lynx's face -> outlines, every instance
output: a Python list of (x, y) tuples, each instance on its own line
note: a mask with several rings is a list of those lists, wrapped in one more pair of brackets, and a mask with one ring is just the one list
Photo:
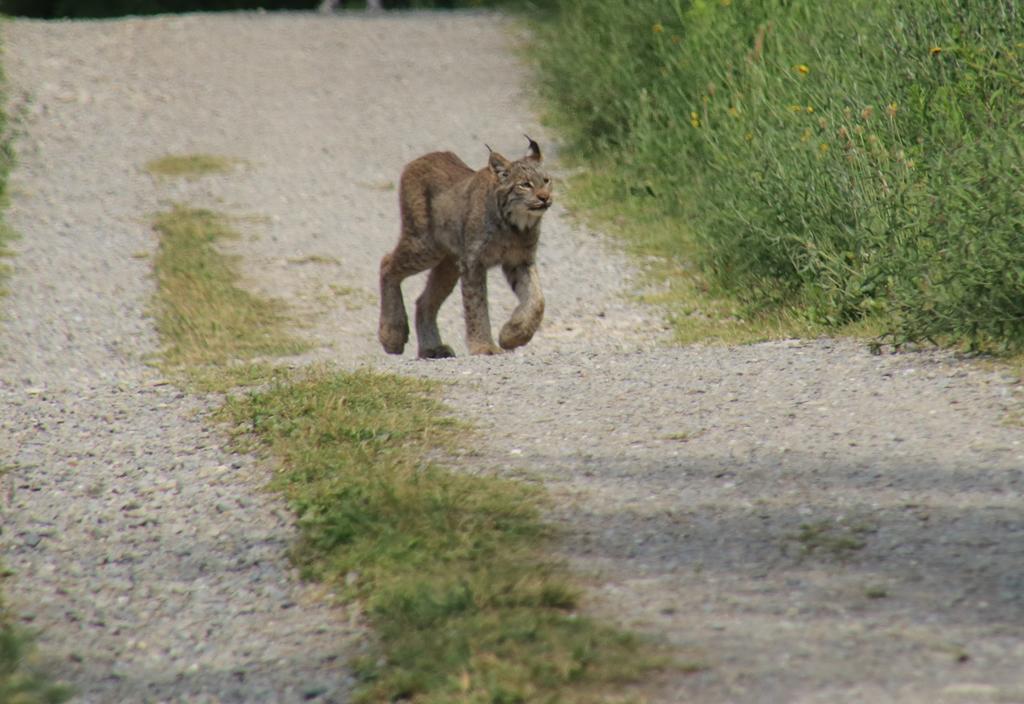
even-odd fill
[(511, 163), (499, 154), (492, 151), (489, 164), (498, 181), (497, 196), (501, 214), (508, 223), (521, 230), (535, 226), (552, 203), (552, 186), (550, 178), (542, 165), (542, 157), (537, 143), (530, 139), (530, 154)]

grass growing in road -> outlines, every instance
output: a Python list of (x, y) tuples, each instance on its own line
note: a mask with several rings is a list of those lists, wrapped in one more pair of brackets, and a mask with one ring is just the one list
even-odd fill
[(34, 651), (32, 640), (28, 634), (12, 625), (10, 616), (6, 612), (0, 603), (0, 702), (7, 704), (57, 704), (67, 701), (71, 695), (70, 688), (56, 684), (44, 673), (39, 671), (32, 666)]
[(13, 255), (9, 248), (9, 244), (15, 235), (14, 231), (4, 222), (0, 219), (0, 297), (6, 293), (6, 280), (10, 276), (11, 270), (6, 260)]
[(476, 702), (602, 701), (600, 686), (632, 680), (655, 664), (648, 650), (632, 637), (578, 615), (578, 590), (561, 566), (544, 555), (548, 532), (539, 517), (541, 491), (519, 482), (449, 472), (425, 460), (426, 453), (444, 449), (457, 438), (458, 428), (431, 396), (430, 383), (371, 372), (341, 373), (320, 369), (298, 374), (264, 390), (230, 398), (220, 415), (231, 422), (239, 442), (267, 449), (281, 464), (273, 486), (283, 492), (298, 512), (302, 535), (294, 556), (306, 575), (344, 587), (364, 601), (380, 648), (356, 666), (363, 683), (359, 701)]
[(262, 356), (277, 356), (298, 353), (306, 347), (302, 342), (288, 335), (285, 330), (288, 319), (282, 304), (255, 296), (237, 285), (238, 274), (233, 261), (216, 250), (216, 241), (239, 236), (230, 227), (225, 217), (211, 211), (178, 206), (156, 217), (154, 227), (161, 236), (154, 266), (158, 285), (155, 304), (157, 327), (164, 344), (162, 359), (166, 367), (200, 371)]
[(230, 424), (239, 449), (260, 449), (270, 454), (280, 467), (271, 485), (285, 496), (299, 517), (300, 537), (293, 556), (307, 578), (323, 580), (362, 603), (374, 628), (375, 651), (354, 665), (362, 684), (358, 697), (363, 702), (606, 702), (610, 686), (631, 681), (662, 663), (652, 648), (632, 636), (594, 622), (578, 614), (579, 591), (564, 568), (547, 556), (549, 532), (540, 519), (542, 490), (519, 482), (447, 471), (426, 459), (447, 450), (463, 432), (432, 397), (434, 387), (426, 382), (366, 371), (343, 372), (320, 368), (288, 372), (263, 362), (235, 364), (237, 360), (294, 352), (300, 345), (282, 332), (285, 314), (281, 306), (241, 290), (232, 264), (213, 246), (218, 238), (233, 236), (223, 217), (208, 211), (177, 207), (156, 219), (161, 239), (156, 261), (158, 329), (164, 342), (163, 359), (166, 367), (184, 370), (190, 382), (208, 390), (227, 390), (238, 384), (251, 389), (231, 392), (217, 416)]
[(206, 154), (191, 154), (187, 155), (169, 155), (149, 161), (145, 167), (150, 174), (171, 177), (183, 177), (191, 179), (210, 174), (229, 173), (236, 165), (239, 160), (221, 156)]

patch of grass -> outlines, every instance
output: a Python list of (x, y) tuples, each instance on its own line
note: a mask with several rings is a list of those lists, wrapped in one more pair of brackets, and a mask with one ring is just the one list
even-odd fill
[(705, 274), (697, 264), (699, 254), (692, 227), (682, 218), (666, 217), (636, 198), (629, 197), (617, 177), (614, 165), (608, 164), (583, 171), (565, 183), (567, 200), (577, 216), (617, 237), (641, 264), (645, 290), (638, 298), (642, 302), (658, 306), (665, 310), (677, 343), (747, 344), (770, 340), (817, 337), (828, 333), (855, 337), (876, 336), (883, 332), (876, 319), (859, 320), (833, 330), (812, 321), (796, 307), (785, 308), (752, 305), (733, 294)]
[(290, 264), (295, 264), (299, 265), (308, 264), (332, 265), (337, 266), (342, 263), (335, 257), (324, 255), (315, 254), (302, 257), (288, 258), (287, 261)]
[(375, 296), (365, 289), (343, 285), (333, 284), (328, 284), (328, 288), (333, 296), (344, 299), (344, 304), (347, 310), (352, 311), (371, 306), (375, 304), (376, 300)]
[(269, 452), (280, 466), (271, 484), (287, 498), (299, 517), (300, 537), (292, 556), (306, 578), (323, 580), (362, 602), (375, 630), (375, 650), (354, 665), (362, 684), (358, 701), (477, 702), (606, 702), (609, 688), (631, 682), (667, 661), (653, 648), (632, 636), (594, 622), (577, 613), (579, 592), (562, 565), (547, 556), (549, 532), (540, 519), (543, 494), (534, 486), (510, 480), (449, 472), (423, 459), (450, 449), (461, 430), (432, 397), (433, 384), (366, 371), (347, 373), (320, 368), (289, 371), (251, 357), (295, 352), (296, 343), (281, 333), (284, 317), (280, 306), (239, 290), (231, 262), (215, 250), (217, 238), (233, 236), (223, 217), (207, 211), (177, 207), (156, 219), (161, 238), (156, 260), (158, 329), (164, 342), (164, 366), (184, 371), (193, 387), (229, 393), (217, 417), (230, 424), (237, 448)]
[(6, 285), (6, 281), (9, 277), (11, 273), (11, 268), (5, 260), (11, 257), (12, 253), (9, 247), (9, 243), (16, 237), (15, 232), (7, 224), (0, 220), (0, 296), (7, 294)]
[(173, 177), (182, 177), (193, 179), (206, 175), (229, 173), (241, 160), (227, 157), (205, 154), (189, 154), (187, 155), (169, 155), (152, 160), (146, 163), (145, 168), (148, 173), (158, 176)]
[[(9, 200), (7, 185), (10, 172), (15, 162), (15, 155), (8, 129), (8, 115), (0, 108), (0, 214), (7, 207)], [(12, 270), (5, 260), (13, 255), (8, 245), (16, 236), (14, 230), (0, 217), (0, 297), (6, 293), (5, 284)], [(0, 98), (5, 98), (6, 77), (0, 69)]]
[(800, 525), (798, 533), (788, 537), (800, 545), (802, 556), (819, 555), (842, 561), (848, 559), (856, 552), (866, 547), (866, 536), (877, 531), (873, 526), (861, 524), (847, 526), (831, 521), (824, 520)]
[(200, 367), (226, 367), (238, 361), (263, 356), (279, 356), (301, 352), (307, 345), (285, 333), (288, 320), (283, 304), (255, 296), (237, 286), (238, 274), (233, 261), (216, 250), (216, 240), (239, 236), (228, 225), (226, 218), (211, 211), (177, 206), (155, 217), (154, 226), (160, 237), (154, 268), (158, 284), (155, 304), (157, 328), (163, 342), (162, 360), (165, 367), (190, 370)]
[(219, 416), (232, 424), (239, 448), (263, 447), (280, 462), (273, 485), (287, 497), (299, 516), (301, 539), (293, 554), (306, 577), (325, 580), (363, 600), (377, 635), (378, 649), (356, 664), (362, 687), (357, 701), (476, 702), (602, 702), (601, 686), (632, 681), (659, 663), (651, 649), (631, 636), (600, 625), (577, 614), (579, 591), (560, 564), (545, 555), (549, 533), (539, 518), (543, 497), (538, 489), (510, 480), (449, 472), (424, 460), (425, 453), (445, 450), (455, 441), (458, 427), (431, 396), (431, 383), (365, 371), (342, 373), (317, 368), (277, 380), (269, 388), (229, 398)]
[(672, 433), (664, 437), (664, 439), (682, 443), (685, 443), (698, 438), (703, 435), (705, 431), (702, 428), (697, 430), (680, 431), (678, 432)]
[(871, 585), (865, 588), (865, 596), (870, 599), (881, 599), (889, 597), (889, 593), (886, 587), (879, 585)]
[(56, 684), (43, 672), (39, 671), (34, 663), (34, 649), (31, 637), (24, 631), (14, 627), (0, 604), (0, 701), (9, 704), (59, 704), (70, 699), (72, 692), (68, 687)]
[[(655, 248), (673, 264), (658, 274), (682, 279), (682, 310), (715, 305), (689, 300), (690, 291), (704, 288), (723, 305), (726, 335), (734, 317), (758, 327), (763, 314), (769, 334), (776, 323), (833, 331), (864, 321), (888, 344), (931, 342), (1004, 353), (1024, 351), (1024, 248), (1024, 192), (1019, 188), (1024, 170), (1024, 9), (1004, 0), (883, 0), (853, 0), (837, 15), (826, 4), (807, 0), (674, 1), (558, 0), (554, 20), (538, 26), (538, 43), (558, 43), (559, 51), (534, 51), (557, 124), (569, 142), (567, 149), (594, 170), (611, 207), (666, 223)], [(699, 276), (675, 264), (692, 262)]]

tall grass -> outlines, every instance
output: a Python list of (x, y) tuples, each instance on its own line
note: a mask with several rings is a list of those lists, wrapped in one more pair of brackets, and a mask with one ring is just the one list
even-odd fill
[(560, 0), (556, 19), (542, 31), (557, 37), (559, 50), (541, 53), (542, 76), (575, 152), (603, 166), (604, 193), (678, 222), (677, 236), (656, 244), (666, 255), (689, 250), (713, 286), (739, 300), (747, 313), (787, 308), (812, 323), (836, 327), (867, 318), (879, 319), (890, 343), (929, 340), (987, 349), (1024, 350), (1024, 165), (1024, 11), (1012, 0), (852, 0), (841, 7), (805, 0), (639, 0), (627, 4), (609, 0)]

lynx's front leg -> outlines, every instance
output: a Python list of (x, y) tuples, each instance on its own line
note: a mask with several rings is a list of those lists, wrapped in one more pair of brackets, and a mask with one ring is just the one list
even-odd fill
[(503, 271), (511, 287), (519, 301), (508, 322), (502, 327), (499, 338), (500, 347), (509, 350), (527, 344), (532, 338), (541, 323), (544, 312), (544, 298), (540, 287), (538, 274), (535, 264), (503, 265)]
[(477, 262), (462, 262), (460, 266), (461, 270), (461, 287), (466, 327), (466, 338), (469, 354), (497, 355), (502, 351), (493, 341), (490, 324), (487, 297), (487, 268)]

